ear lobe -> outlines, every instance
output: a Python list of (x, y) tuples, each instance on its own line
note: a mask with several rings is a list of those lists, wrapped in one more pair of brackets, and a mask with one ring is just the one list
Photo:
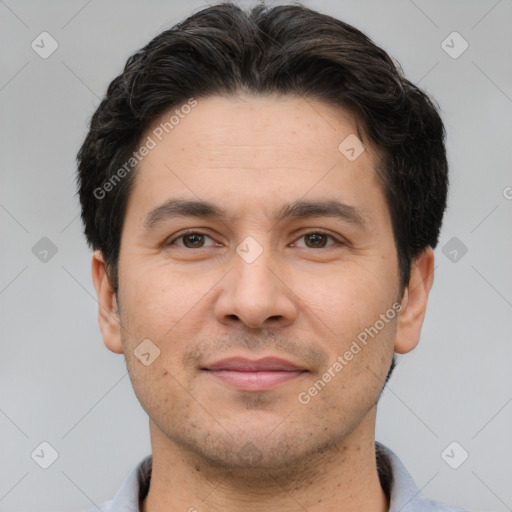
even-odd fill
[(434, 277), (434, 253), (431, 247), (427, 247), (412, 263), (410, 280), (403, 297), (402, 302), (402, 310), (398, 316), (397, 325), (397, 332), (394, 349), (396, 353), (404, 354), (413, 350), (419, 342), (421, 330), (426, 311), (428, 296), (432, 286)]
[(112, 287), (107, 274), (105, 261), (101, 251), (97, 250), (93, 252), (92, 263), (92, 277), (98, 300), (99, 307), (98, 312), (98, 321), (106, 347), (113, 352), (120, 354), (124, 352), (121, 340), (121, 332), (119, 315), (117, 302), (113, 287)]

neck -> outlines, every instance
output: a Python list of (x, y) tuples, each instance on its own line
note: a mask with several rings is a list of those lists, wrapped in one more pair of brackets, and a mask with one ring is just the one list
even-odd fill
[(179, 510), (193, 512), (232, 512), (243, 510), (249, 512), (307, 510), (311, 512), (340, 512), (357, 511), (388, 512), (389, 503), (380, 483), (377, 470), (374, 438), (375, 424), (375, 410), (354, 431), (337, 444), (331, 444), (320, 452), (308, 454), (291, 466), (275, 469), (233, 468), (221, 468), (206, 461), (198, 455), (168, 440), (154, 424), (150, 422), (153, 462), (150, 490), (142, 505), (141, 512), (162, 512), (170, 510)]

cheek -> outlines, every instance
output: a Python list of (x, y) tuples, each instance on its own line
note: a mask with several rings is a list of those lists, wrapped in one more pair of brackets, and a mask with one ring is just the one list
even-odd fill
[(208, 290), (208, 279), (190, 279), (189, 274), (182, 274), (171, 269), (169, 265), (157, 265), (152, 267), (146, 264), (125, 266), (122, 295), (125, 303), (128, 320), (139, 330), (144, 327), (153, 332), (153, 336), (160, 336), (168, 331), (193, 309), (195, 305)]
[[(366, 393), (373, 397), (381, 389), (391, 361), (396, 330), (396, 311), (392, 308), (395, 301), (394, 289), (396, 282), (387, 268), (387, 285), (383, 276), (385, 269), (370, 269), (368, 265), (364, 267), (358, 265), (336, 272), (324, 277), (318, 276), (301, 285), (297, 294), (308, 307), (303, 310), (305, 316), (309, 317), (308, 324), (317, 326), (317, 335), (315, 342), (322, 346), (328, 357), (328, 366), (324, 369), (336, 375), (335, 382), (331, 389), (334, 394), (326, 393), (324, 398), (334, 399), (337, 403), (337, 393), (348, 393), (347, 399), (353, 395), (362, 396)], [(335, 362), (339, 363), (333, 368)]]
[[(165, 282), (161, 274), (146, 272), (144, 279), (135, 279), (131, 284), (125, 282), (121, 320), (123, 345), (128, 372), (136, 395), (144, 409), (151, 417), (179, 407), (183, 397), (183, 389), (188, 387), (189, 369), (182, 367), (181, 358), (189, 343), (195, 336), (195, 323), (190, 321), (189, 315), (198, 299), (198, 290), (183, 288), (171, 278)], [(143, 356), (149, 352), (149, 357)]]
[[(152, 268), (146, 266), (143, 273), (135, 271), (130, 274), (127, 267), (121, 298), (123, 305), (121, 318), (123, 343), (126, 359), (137, 385), (142, 390), (157, 389), (164, 384), (166, 389), (178, 386), (174, 391), (179, 392), (179, 386), (173, 377), (183, 384), (188, 380), (190, 369), (183, 367), (182, 360), (183, 354), (200, 334), (204, 326), (208, 304), (208, 292), (217, 280), (210, 276), (206, 276), (202, 279), (192, 280), (188, 277), (161, 266)], [(134, 353), (142, 341), (148, 339), (156, 345), (158, 356), (150, 366), (144, 367)]]
[(367, 327), (369, 321), (374, 322), (379, 316), (392, 306), (395, 296), (394, 290), (396, 286), (395, 276), (390, 274), (388, 269), (351, 264), (346, 264), (342, 270), (328, 272), (322, 275), (318, 274), (313, 276), (295, 275), (293, 290), (310, 311), (318, 315), (335, 334), (340, 334), (354, 329)]
[(134, 356), (126, 357), (128, 370), (134, 392), (144, 410), (152, 420), (167, 426), (173, 422), (180, 423), (190, 405), (187, 399), (190, 393), (190, 388), (187, 393), (188, 382), (166, 358), (168, 351), (164, 349), (159, 357), (149, 366), (145, 366)]

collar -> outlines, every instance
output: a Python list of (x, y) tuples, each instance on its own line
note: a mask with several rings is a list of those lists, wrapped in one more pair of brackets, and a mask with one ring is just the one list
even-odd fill
[[(381, 485), (390, 502), (389, 512), (465, 512), (464, 510), (428, 499), (421, 494), (411, 476), (396, 454), (381, 443), (375, 442), (377, 469)], [(115, 497), (100, 507), (105, 512), (139, 512), (142, 502), (149, 492), (152, 468), (152, 455), (149, 455), (134, 468), (126, 478)], [(93, 512), (96, 508), (86, 511)]]

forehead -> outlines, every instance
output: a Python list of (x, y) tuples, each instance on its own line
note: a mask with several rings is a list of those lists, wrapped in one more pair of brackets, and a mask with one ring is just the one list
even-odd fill
[[(295, 96), (266, 97), (256, 96), (230, 97), (213, 96), (187, 102), (172, 108), (153, 123), (143, 136), (141, 143), (151, 142), (152, 148), (138, 166), (129, 203), (136, 203), (147, 209), (177, 196), (181, 199), (205, 200), (219, 205), (236, 219), (239, 209), (252, 209), (254, 216), (259, 210), (268, 218), (272, 217), (269, 213), (301, 198), (339, 200), (349, 205), (366, 197), (366, 203), (375, 194), (382, 196), (381, 187), (375, 173), (376, 153), (370, 144), (362, 145), (360, 132), (352, 116), (342, 109), (325, 103)], [(352, 160), (344, 151), (347, 139), (359, 154)]]
[[(146, 133), (158, 143), (181, 145), (181, 149), (194, 145), (196, 156), (206, 149), (209, 153), (211, 162), (216, 156), (216, 165), (224, 164), (228, 168), (246, 162), (247, 154), (264, 159), (271, 150), (274, 163), (279, 154), (274, 150), (278, 147), (283, 159), (290, 158), (293, 162), (299, 150), (315, 149), (315, 155), (332, 158), (333, 152), (337, 155), (340, 138), (346, 132), (362, 139), (354, 118), (347, 110), (315, 100), (291, 95), (277, 96), (212, 96), (195, 100), (195, 106), (191, 107), (189, 101), (171, 109), (158, 118)], [(321, 140), (324, 144), (316, 144)], [(216, 152), (216, 147), (222, 150)]]

